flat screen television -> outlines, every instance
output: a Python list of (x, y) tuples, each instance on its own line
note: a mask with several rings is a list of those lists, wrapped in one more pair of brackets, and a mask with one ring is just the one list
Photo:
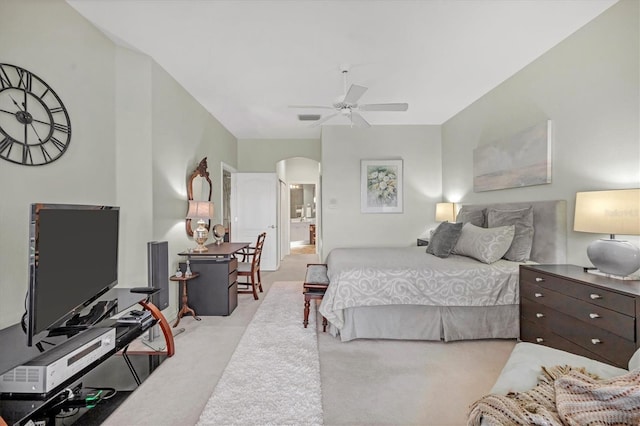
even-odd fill
[[(31, 204), (31, 213), (29, 238), (29, 282), (24, 321), (23, 325), (27, 335), (27, 345), (32, 346), (58, 329), (67, 327), (70, 319), (77, 318), (82, 310), (118, 283), (118, 254), (119, 208), (110, 206), (57, 204)], [(74, 324), (80, 330), (89, 324)]]

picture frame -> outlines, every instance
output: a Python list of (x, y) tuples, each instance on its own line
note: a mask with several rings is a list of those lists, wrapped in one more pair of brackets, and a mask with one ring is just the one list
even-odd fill
[(361, 213), (403, 213), (403, 159), (389, 159), (387, 160), (361, 160)]

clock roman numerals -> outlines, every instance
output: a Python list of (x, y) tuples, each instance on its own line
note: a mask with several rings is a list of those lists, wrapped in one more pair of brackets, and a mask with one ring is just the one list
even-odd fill
[(68, 113), (62, 101), (51, 87), (35, 74), (21, 67), (9, 64), (0, 63), (0, 158), (16, 164), (35, 166), (51, 163), (61, 157), (66, 151), (70, 143), (72, 129)]
[(5, 136), (3, 140), (0, 141), (0, 155), (5, 156), (9, 156), (14, 142), (17, 142), (8, 136)]
[(11, 83), (11, 81), (7, 72), (4, 68), (2, 64), (0, 64), (0, 87), (2, 88), (13, 87)]
[(20, 88), (30, 91), (32, 90), (32, 84), (33, 80), (32, 75), (31, 73), (27, 71), (22, 69), (18, 69), (17, 71), (19, 79), (18, 86)]
[(70, 133), (70, 128), (69, 126), (57, 123), (53, 123), (53, 127), (55, 131), (56, 130), (65, 133)]

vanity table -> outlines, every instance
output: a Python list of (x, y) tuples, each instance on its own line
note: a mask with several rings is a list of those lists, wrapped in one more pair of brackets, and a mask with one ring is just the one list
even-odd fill
[(214, 243), (207, 245), (208, 250), (203, 252), (187, 251), (178, 254), (186, 258), (184, 262), (180, 262), (181, 270), (186, 270), (186, 260), (189, 259), (190, 268), (193, 273), (199, 275), (190, 281), (189, 298), (189, 304), (199, 315), (210, 316), (229, 316), (237, 306), (237, 270), (238, 260), (233, 255), (238, 251), (250, 245), (250, 243), (239, 242), (229, 243), (225, 242), (218, 245)]

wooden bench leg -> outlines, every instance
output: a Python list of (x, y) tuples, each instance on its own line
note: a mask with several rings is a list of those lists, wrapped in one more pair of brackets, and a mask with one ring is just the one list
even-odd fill
[(304, 310), (304, 317), (303, 322), (304, 328), (307, 328), (308, 324), (308, 319), (310, 311), (310, 299), (309, 297), (305, 295)]

